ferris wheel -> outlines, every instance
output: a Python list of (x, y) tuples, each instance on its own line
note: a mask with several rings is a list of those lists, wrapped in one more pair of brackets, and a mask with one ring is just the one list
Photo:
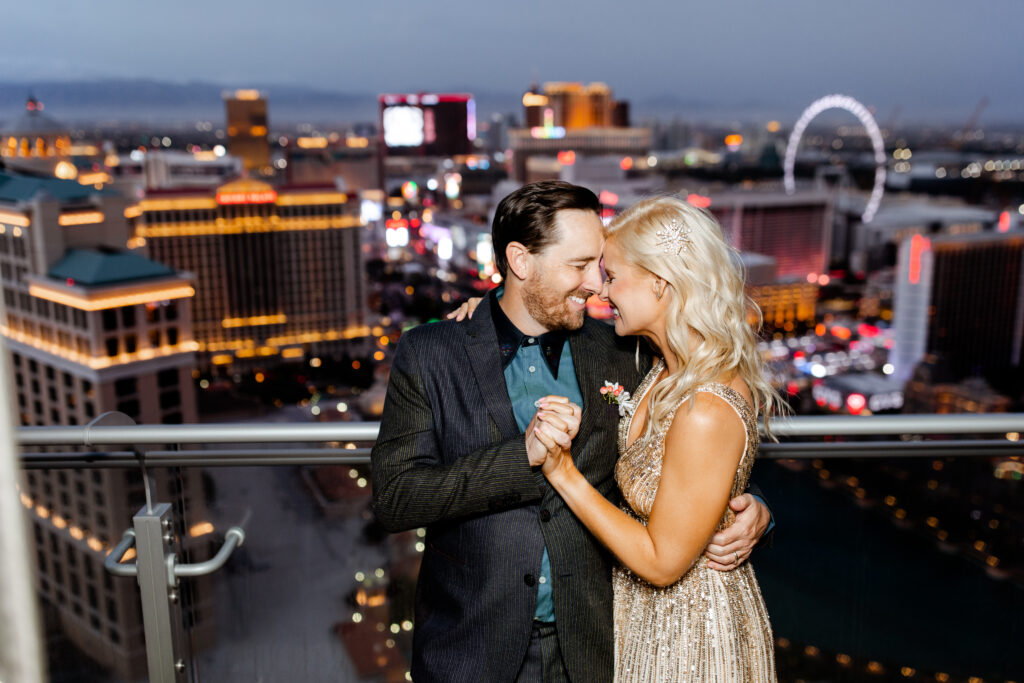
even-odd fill
[(793, 194), (795, 190), (794, 170), (797, 147), (804, 132), (812, 120), (821, 113), (830, 109), (842, 109), (856, 116), (866, 130), (873, 146), (876, 167), (873, 190), (861, 218), (864, 223), (869, 223), (877, 212), (884, 190), (886, 175), (886, 156), (881, 132), (874, 118), (865, 106), (849, 95), (833, 94), (818, 99), (805, 109), (795, 125), (788, 141), (784, 162), (784, 186), (787, 194)]

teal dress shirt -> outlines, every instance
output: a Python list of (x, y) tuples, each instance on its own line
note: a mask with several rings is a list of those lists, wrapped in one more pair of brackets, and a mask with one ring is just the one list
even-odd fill
[[(524, 432), (537, 411), (535, 403), (539, 398), (549, 395), (561, 395), (582, 407), (583, 400), (576, 377), (570, 346), (566, 341), (566, 331), (552, 331), (537, 337), (526, 336), (513, 325), (497, 302), (502, 291), (492, 301), (492, 312), (502, 357), (506, 386), (518, 427)], [(538, 578), (538, 598), (534, 617), (538, 622), (554, 622), (550, 559), (545, 547), (541, 560), (541, 566)]]

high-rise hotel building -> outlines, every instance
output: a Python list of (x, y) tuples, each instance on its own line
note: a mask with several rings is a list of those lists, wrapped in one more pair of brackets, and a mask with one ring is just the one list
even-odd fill
[(998, 391), (1014, 395), (1018, 394), (1024, 342), (1024, 235), (1018, 232), (985, 231), (972, 234), (934, 236), (914, 235), (902, 242), (899, 249), (894, 308), (895, 345), (892, 355), (896, 378), (908, 380), (921, 360), (932, 355), (952, 381), (981, 376)]
[(194, 274), (196, 291), (192, 313), (200, 366), (266, 367), (280, 360), (359, 350), (370, 332), (366, 319), (361, 243), (362, 224), (358, 202), (331, 187), (276, 188), (261, 182), (244, 179), (211, 190), (153, 191), (127, 212), (134, 222), (135, 239), (144, 240), (150, 253), (157, 261)]
[(730, 242), (741, 251), (758, 253), (775, 259), (778, 279), (782, 281), (815, 283), (828, 267), (832, 231), (833, 199), (827, 191), (809, 190), (790, 195), (774, 190), (739, 190), (716, 193), (706, 199), (708, 210), (717, 218)]
[[(99, 191), (72, 181), (0, 173), (0, 281), (4, 295), (0, 328), (10, 355), (16, 405), (22, 425), (82, 425), (109, 411), (120, 411), (140, 423), (177, 423), (197, 420), (192, 377), (196, 346), (191, 327), (191, 306), (195, 291), (192, 276), (125, 249), (130, 237), (123, 198), (111, 191)], [(19, 494), (33, 525), (37, 586), (46, 610), (69, 639), (92, 658), (126, 678), (138, 678), (146, 669), (138, 588), (135, 581), (109, 576), (102, 563), (144, 501), (144, 485), (138, 469), (28, 470)], [(157, 499), (177, 501), (184, 512), (178, 532), (186, 550), (208, 547), (202, 533), (188, 534), (189, 525), (202, 521), (204, 508), (198, 471), (155, 472)], [(210, 640), (212, 611), (205, 582), (193, 582), (186, 610), (196, 644)]]
[(267, 99), (258, 90), (238, 90), (224, 95), (227, 123), (228, 150), (230, 154), (242, 160), (245, 170), (255, 174), (268, 175), (272, 173), (270, 151), (267, 106)]

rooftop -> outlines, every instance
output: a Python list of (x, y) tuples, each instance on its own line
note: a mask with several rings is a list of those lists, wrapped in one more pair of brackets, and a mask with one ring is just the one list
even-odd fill
[(30, 95), (27, 102), (25, 111), (21, 116), (10, 123), (0, 128), (0, 135), (26, 135), (69, 134), (68, 127), (49, 116), (43, 113), (43, 104)]
[(61, 280), (72, 280), (77, 285), (107, 285), (139, 280), (160, 278), (177, 275), (175, 270), (134, 253), (116, 251), (108, 249), (74, 249), (68, 251), (48, 272), (49, 277)]
[(118, 193), (108, 189), (98, 190), (91, 186), (84, 186), (76, 181), (16, 174), (0, 171), (0, 201), (14, 202), (23, 201), (31, 201), (41, 192), (60, 201), (67, 201), (86, 198), (98, 195), (113, 195)]

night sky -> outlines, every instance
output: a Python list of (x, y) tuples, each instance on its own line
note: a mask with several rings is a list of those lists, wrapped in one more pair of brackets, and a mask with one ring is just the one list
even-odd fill
[(0, 44), (0, 81), (148, 78), (181, 82), (196, 80), (231, 85), (289, 83), (351, 93), (430, 90), (522, 92), (532, 80), (605, 81), (622, 97), (637, 101), (682, 101), (729, 109), (758, 108), (790, 112), (829, 92), (846, 92), (877, 108), (880, 118), (900, 107), (905, 118), (946, 116), (965, 121), (983, 96), (991, 100), (985, 118), (1024, 122), (1024, 71), (1021, 67), (1024, 3), (1019, 0), (851, 0), (755, 0), (594, 2), (451, 0), (437, 2), (308, 0), (229, 2), (189, 0), (161, 3), (114, 0), (91, 3), (21, 0), (4, 6), (5, 35)]

